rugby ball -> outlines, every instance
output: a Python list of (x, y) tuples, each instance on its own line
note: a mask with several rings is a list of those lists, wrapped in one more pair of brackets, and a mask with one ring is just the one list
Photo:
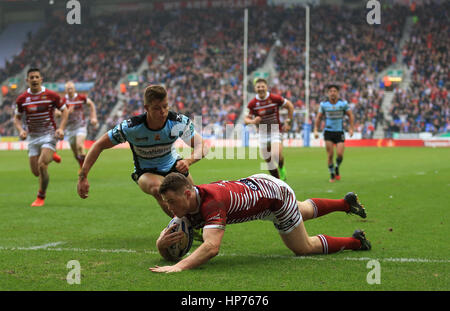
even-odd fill
[(172, 225), (177, 224), (177, 226), (171, 231), (174, 232), (180, 231), (184, 232), (184, 237), (178, 242), (170, 246), (169, 246), (167, 250), (170, 256), (177, 260), (181, 259), (190, 249), (192, 245), (193, 239), (193, 228), (189, 221), (186, 217), (179, 218), (175, 216), (169, 223), (167, 227), (171, 227)]

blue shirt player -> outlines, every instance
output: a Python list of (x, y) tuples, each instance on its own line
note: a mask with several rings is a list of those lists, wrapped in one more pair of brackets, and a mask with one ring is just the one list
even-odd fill
[[(192, 180), (189, 170), (189, 166), (206, 156), (207, 150), (201, 136), (195, 132), (194, 126), (190, 119), (181, 114), (169, 111), (167, 93), (164, 87), (156, 85), (152, 85), (146, 88), (144, 95), (144, 105), (145, 113), (123, 121), (103, 135), (100, 139), (95, 142), (87, 155), (79, 174), (78, 193), (81, 198), (88, 198), (89, 184), (87, 178), (88, 173), (102, 151), (121, 143), (128, 142), (133, 155), (135, 169), (131, 178), (138, 184), (142, 191), (155, 197), (162, 209), (172, 218), (173, 214), (167, 209), (167, 203), (160, 197), (159, 188), (165, 176), (171, 172), (178, 172), (184, 174), (188, 179)], [(193, 149), (189, 158), (183, 159), (176, 151), (174, 144), (179, 137)]]
[[(340, 175), (339, 168), (343, 160), (345, 136), (343, 124), (345, 115), (347, 115), (349, 119), (349, 134), (351, 138), (353, 136), (354, 118), (347, 101), (339, 99), (339, 86), (334, 84), (328, 86), (328, 100), (320, 103), (320, 107), (314, 125), (314, 135), (316, 139), (319, 137), (318, 133), (318, 129), (320, 126), (321, 120), (325, 115), (325, 120), (324, 137), (327, 154), (328, 166), (330, 174), (330, 182), (334, 182), (336, 180), (340, 180)], [(335, 145), (336, 147), (336, 167), (333, 162), (334, 150)]]

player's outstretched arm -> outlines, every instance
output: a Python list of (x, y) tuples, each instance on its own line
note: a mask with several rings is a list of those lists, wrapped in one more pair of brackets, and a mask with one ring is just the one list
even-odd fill
[(66, 126), (68, 119), (69, 113), (67, 108), (62, 108), (64, 109), (59, 111), (61, 111), (61, 119), (60, 124), (58, 129), (56, 130), (55, 135), (57, 138), (62, 140), (64, 137), (64, 130)]
[(282, 106), (288, 110), (288, 116), (286, 120), (285, 119), (285, 123), (283, 126), (283, 130), (284, 132), (288, 132), (291, 129), (294, 116), (294, 106), (291, 101), (287, 100), (284, 106)]
[(91, 125), (95, 128), (98, 128), (98, 121), (97, 117), (96, 108), (94, 103), (91, 99), (87, 98), (86, 101), (86, 102), (89, 106), (90, 112), (90, 121)]
[(23, 140), (27, 138), (27, 132), (23, 129), (22, 124), (22, 118), (20, 114), (16, 114), (14, 117), (14, 125), (17, 130), (19, 133), (19, 138)]
[(187, 172), (190, 166), (203, 158), (207, 155), (209, 151), (209, 147), (205, 143), (201, 136), (197, 133), (188, 141), (184, 140), (192, 149), (191, 156), (188, 158), (177, 162), (176, 167), (177, 171), (183, 173)]
[(346, 113), (349, 118), (349, 133), (350, 137), (352, 137), (354, 132), (354, 118), (353, 114), (351, 110), (347, 110)]
[(256, 125), (260, 124), (261, 120), (261, 117), (258, 116), (254, 118), (250, 115), (247, 115), (244, 120), (244, 123), (247, 125), (252, 124)]
[(314, 137), (317, 138), (318, 138), (318, 135), (319, 137), (318, 131), (323, 114), (320, 112), (319, 112), (316, 117), (314, 124)]
[(203, 236), (204, 242), (190, 255), (176, 264), (172, 266), (162, 266), (164, 267), (157, 266), (148, 269), (154, 272), (163, 272), (167, 273), (174, 272), (179, 272), (185, 270), (192, 269), (201, 265), (205, 263), (214, 257), (219, 253), (220, 246), (224, 233), (224, 229), (209, 228), (203, 229)]
[(79, 196), (84, 199), (88, 197), (89, 188), (89, 184), (87, 178), (89, 172), (91, 168), (98, 158), (101, 152), (106, 149), (113, 147), (114, 145), (109, 138), (106, 132), (101, 138), (94, 143), (87, 154), (83, 165), (80, 171), (77, 189)]

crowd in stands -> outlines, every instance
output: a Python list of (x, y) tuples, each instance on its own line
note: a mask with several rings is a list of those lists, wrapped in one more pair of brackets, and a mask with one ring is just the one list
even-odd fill
[(440, 5), (430, 3), (415, 12), (416, 19), (412, 29), (411, 37), (403, 51), (404, 63), (410, 71), (412, 81), (408, 90), (395, 89), (395, 97), (390, 113), (393, 120), (385, 129), (388, 135), (394, 132), (409, 133), (429, 132), (435, 134), (450, 132), (450, 108), (449, 101), (450, 95), (447, 91), (450, 87), (449, 74), (450, 28), (449, 24), (450, 16), (450, 3), (446, 1)]
[[(152, 32), (158, 33), (167, 22), (168, 16), (164, 13), (121, 12), (121, 14), (117, 14), (98, 17), (85, 17), (81, 25), (69, 25), (64, 19), (54, 18), (48, 21), (43, 28), (25, 42), (23, 51), (4, 67), (5, 76), (11, 76), (20, 72), (27, 64), (33, 67), (40, 68), (45, 82), (63, 83), (70, 80), (77, 82), (95, 82), (94, 87), (87, 95), (93, 100), (97, 108), (97, 116), (100, 124), (104, 123), (111, 110), (117, 102), (117, 84), (120, 78), (127, 73), (135, 71), (149, 51), (151, 46)], [(95, 133), (90, 130), (90, 138), (95, 137)], [(1, 128), (8, 127), (2, 123)], [(10, 102), (4, 102), (3, 106)]]
[[(196, 116), (202, 116), (202, 126), (211, 125), (222, 126), (226, 124), (234, 124), (242, 110), (242, 101), (243, 95), (242, 86), (243, 36), (243, 10), (208, 9), (174, 13), (172, 20), (159, 35), (157, 39), (159, 51), (150, 55), (148, 62), (149, 67), (140, 75), (140, 82), (146, 81), (147, 83), (140, 83), (140, 87), (128, 87), (128, 101), (124, 106), (122, 116), (129, 113), (138, 114), (142, 112), (142, 100), (140, 96), (147, 85), (155, 83), (164, 84), (167, 88), (172, 109), (188, 116), (192, 119)], [(275, 16), (280, 17), (281, 12), (276, 15), (263, 9), (251, 8), (249, 16), (249, 30), (248, 69), (250, 73), (263, 64), (269, 50), (273, 43), (272, 33), (280, 27), (281, 18), (274, 19)], [(109, 120), (111, 124), (115, 122), (116, 116)]]
[[(242, 111), (243, 10), (225, 8), (156, 12), (123, 12), (115, 15), (88, 17), (75, 29), (64, 20), (56, 19), (49, 20), (45, 27), (25, 42), (23, 51), (0, 71), (1, 81), (19, 72), (28, 64), (42, 69), (45, 82), (96, 82), (88, 95), (96, 104), (99, 123), (111, 127), (123, 118), (142, 113), (143, 91), (148, 84), (163, 84), (168, 88), (170, 108), (191, 117), (202, 115), (203, 126), (234, 124)], [(380, 108), (383, 97), (376, 75), (395, 62), (408, 8), (395, 6), (383, 8), (383, 23), (379, 25), (367, 25), (365, 11), (319, 5), (311, 10), (310, 81), (310, 121), (313, 125), (320, 101), (326, 99), (326, 86), (331, 82), (341, 84), (340, 96), (348, 101), (355, 117), (355, 131), (363, 133), (363, 137), (371, 138), (377, 126), (385, 126)], [(403, 53), (406, 62), (413, 71), (413, 92), (402, 93), (397, 91), (393, 111), (395, 124), (402, 131), (448, 131), (448, 61), (448, 3), (445, 10), (417, 9), (419, 19), (407, 48)], [(263, 64), (271, 47), (276, 44), (275, 60), (278, 76), (271, 77), (270, 90), (291, 100), (296, 108), (305, 108), (304, 80), (305, 72), (304, 51), (305, 33), (303, 8), (252, 8), (249, 12), (249, 31), (248, 72), (252, 72)], [(0, 135), (15, 135), (12, 120), (15, 98), (9, 93), (0, 106)], [(127, 86), (123, 93), (122, 109), (115, 115), (109, 114), (120, 99), (118, 84), (120, 78), (136, 71), (143, 61), (147, 61), (149, 67), (140, 74), (138, 86)], [(301, 132), (304, 121), (304, 114), (296, 113), (292, 131)], [(88, 139), (94, 139), (97, 133), (90, 128)]]
[[(375, 26), (367, 24), (366, 19), (361, 10), (327, 6), (321, 6), (311, 9), (310, 42), (310, 122), (313, 123), (321, 101), (326, 100), (326, 86), (330, 83), (337, 83), (341, 85), (340, 97), (348, 101), (355, 117), (355, 131), (362, 132), (364, 137), (371, 138), (375, 128), (384, 119), (380, 110), (384, 92), (378, 88), (377, 74), (390, 65), (396, 62), (396, 57), (406, 15), (406, 8), (402, 7), (383, 8), (383, 24)], [(285, 22), (280, 32), (280, 41), (277, 48), (276, 57), (278, 76), (274, 81), (274, 89), (290, 99), (297, 108), (304, 108), (305, 88), (304, 84), (305, 76), (305, 11), (302, 7), (286, 11)], [(297, 121), (304, 122), (304, 117), (299, 116)], [(296, 129), (302, 129), (299, 124)]]

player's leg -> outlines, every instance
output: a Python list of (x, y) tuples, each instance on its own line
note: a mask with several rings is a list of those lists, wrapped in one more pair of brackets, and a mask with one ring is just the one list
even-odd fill
[(284, 234), (280, 232), (280, 235), (285, 245), (297, 255), (325, 254), (329, 254), (345, 250), (370, 250), (371, 248), (370, 242), (366, 238), (364, 232), (357, 229), (351, 237), (333, 237), (321, 234), (319, 235), (310, 237), (307, 233), (303, 221), (289, 233)]
[(70, 136), (68, 139), (69, 144), (73, 154), (76, 160), (78, 161), (77, 156), (76, 138), (75, 136), (74, 136)]
[(297, 255), (322, 254), (326, 254), (335, 252), (346, 249), (351, 249), (355, 250), (362, 249), (370, 249), (370, 244), (365, 238), (363, 231), (356, 231), (352, 237), (343, 238), (337, 237), (332, 237), (325, 235), (321, 235), (310, 237), (306, 231), (302, 217), (298, 206), (298, 202), (295, 197), (295, 193), (287, 186), (290, 191), (286, 192), (283, 198), (284, 205), (272, 213), (275, 217), (274, 224), (278, 230), (285, 245)]
[(366, 218), (366, 213), (363, 205), (360, 203), (356, 194), (352, 192), (348, 192), (343, 199), (333, 199), (313, 198), (303, 201), (297, 201), (298, 207), (304, 221), (323, 216), (333, 212), (337, 212), (339, 211), (357, 215), (363, 218)]
[(273, 151), (272, 152), (273, 156), (276, 156), (276, 158), (278, 161), (278, 167), (280, 178), (281, 180), (286, 181), (286, 170), (284, 164), (283, 150), (283, 146), (281, 140), (274, 142), (272, 142), (272, 147)]
[(142, 191), (153, 196), (157, 201), (163, 210), (168, 216), (172, 218), (173, 216), (172, 212), (170, 212), (166, 204), (159, 193), (159, 189), (161, 184), (164, 179), (163, 176), (151, 173), (143, 173), (139, 178), (137, 182)]
[(323, 249), (322, 244), (318, 236), (309, 237), (307, 233), (303, 221), (298, 226), (288, 233), (284, 234), (280, 232), (281, 238), (286, 246), (297, 255), (319, 254), (323, 253)]
[(330, 182), (334, 182), (335, 178), (334, 166), (333, 162), (334, 152), (334, 144), (332, 141), (328, 140), (326, 140), (325, 143), (327, 155), (327, 161), (328, 167), (330, 174)]
[(75, 144), (75, 153), (74, 151), (77, 160), (81, 168), (83, 165), (86, 155), (85, 151), (84, 146), (86, 136), (84, 133), (80, 133), (76, 135)]
[(276, 163), (277, 157), (278, 159), (278, 153), (275, 157), (272, 153), (272, 150), (274, 150), (270, 141), (270, 140), (264, 142), (260, 144), (260, 148), (261, 154), (266, 163), (267, 163), (268, 169), (271, 175), (277, 178), (281, 178), (280, 177), (278, 170), (278, 163)]
[(37, 177), (39, 177), (39, 173), (38, 164), (39, 155), (35, 155), (37, 156), (30, 156), (29, 158), (29, 162), (32, 174)]
[(30, 167), (31, 171), (34, 176), (39, 177), (38, 161), (40, 153), (40, 148), (41, 146), (37, 139), (33, 139), (29, 141), (28, 146), (28, 154)]
[(46, 190), (48, 186), (49, 182), (48, 165), (53, 159), (54, 150), (49, 148), (42, 148), (38, 160), (39, 184), (39, 189), (38, 194), (36, 199), (31, 206), (43, 206), (46, 195)]
[(335, 176), (337, 180), (340, 180), (340, 174), (339, 169), (341, 164), (343, 160), (344, 151), (345, 147), (345, 143), (344, 142), (340, 142), (336, 144), (336, 161)]

